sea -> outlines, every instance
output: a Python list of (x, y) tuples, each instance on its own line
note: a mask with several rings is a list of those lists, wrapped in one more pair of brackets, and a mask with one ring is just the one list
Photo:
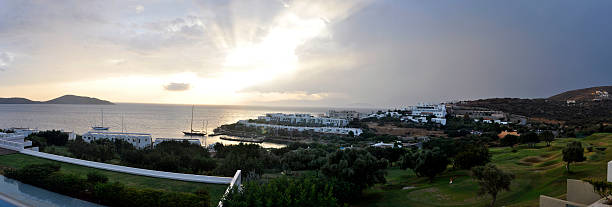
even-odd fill
[[(207, 130), (210, 134), (216, 128), (224, 124), (234, 123), (240, 120), (249, 119), (254, 119), (267, 113), (309, 113), (316, 116), (327, 112), (332, 109), (343, 110), (339, 108), (313, 107), (250, 106), (224, 105), (194, 105), (150, 104), (124, 103), (118, 103), (114, 105), (83, 105), (61, 104), (0, 104), (0, 128), (9, 128), (14, 127), (31, 128), (41, 130), (60, 130), (82, 134), (90, 131), (92, 126), (101, 126), (103, 117), (105, 127), (110, 127), (109, 132), (150, 133), (154, 138), (199, 138), (204, 146), (218, 142), (225, 144), (236, 144), (240, 142), (222, 140), (217, 136), (195, 137), (184, 136), (182, 132), (190, 130), (191, 124), (192, 108), (193, 106), (193, 130)], [(265, 142), (260, 145), (269, 148), (278, 148), (286, 144)], [(374, 109), (355, 108), (346, 110), (354, 110), (365, 113), (373, 112)]]

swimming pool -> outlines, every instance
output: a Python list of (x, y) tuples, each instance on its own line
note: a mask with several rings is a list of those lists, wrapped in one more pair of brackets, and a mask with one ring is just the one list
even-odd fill
[[(10, 179), (0, 175), (0, 197), (8, 197), (26, 206), (38, 206), (61, 207), (101, 207), (101, 205), (89, 202), (63, 195), (20, 182), (16, 180)], [(0, 207), (17, 207), (11, 203), (4, 200), (0, 199)]]
[(8, 202), (1, 199), (0, 200), (0, 207), (16, 207), (16, 206), (10, 203), (8, 203)]

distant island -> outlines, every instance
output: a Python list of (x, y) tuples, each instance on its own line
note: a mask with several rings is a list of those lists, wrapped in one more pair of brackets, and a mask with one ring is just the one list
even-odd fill
[(24, 98), (0, 98), (0, 104), (72, 104), (95, 105), (114, 105), (114, 103), (96, 98), (80, 96), (72, 95), (65, 95), (51, 100), (45, 101), (35, 101)]

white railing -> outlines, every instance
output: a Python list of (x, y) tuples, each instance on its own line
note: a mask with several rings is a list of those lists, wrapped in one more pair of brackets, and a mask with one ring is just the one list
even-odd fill
[(24, 148), (24, 144), (23, 142), (19, 142), (4, 140), (0, 139), (0, 147), (12, 150), (19, 151), (23, 150)]
[(220, 201), (219, 202), (218, 207), (223, 207), (223, 201), (224, 201), (226, 197), (234, 187), (235, 186), (238, 188), (240, 188), (242, 179), (241, 178), (241, 170), (237, 170), (233, 178), (232, 179), (230, 184), (224, 193)]
[(202, 175), (187, 174), (167, 172), (143, 169), (123, 166), (77, 159), (73, 158), (40, 152), (33, 151), (28, 149), (20, 150), (20, 153), (43, 158), (57, 161), (79, 165), (89, 167), (123, 173), (152, 177), (169, 179), (196, 182), (216, 184), (230, 184), (233, 179), (229, 177), (206, 176)]

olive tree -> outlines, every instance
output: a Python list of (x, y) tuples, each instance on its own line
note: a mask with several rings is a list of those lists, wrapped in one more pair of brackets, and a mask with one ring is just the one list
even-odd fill
[(478, 183), (480, 187), (478, 192), (480, 195), (487, 194), (492, 195), (492, 200), (490, 206), (494, 206), (498, 193), (499, 193), (505, 190), (508, 191), (510, 190), (510, 185), (513, 179), (514, 179), (514, 175), (510, 173), (501, 170), (492, 164), (488, 164), (484, 166), (479, 166), (472, 168), (472, 173), (473, 177)]
[(582, 162), (586, 160), (586, 158), (584, 155), (584, 149), (582, 146), (581, 142), (575, 141), (574, 141), (570, 143), (562, 150), (563, 157), (563, 161), (567, 162), (566, 166), (567, 172), (570, 172), (570, 164), (573, 162)]

